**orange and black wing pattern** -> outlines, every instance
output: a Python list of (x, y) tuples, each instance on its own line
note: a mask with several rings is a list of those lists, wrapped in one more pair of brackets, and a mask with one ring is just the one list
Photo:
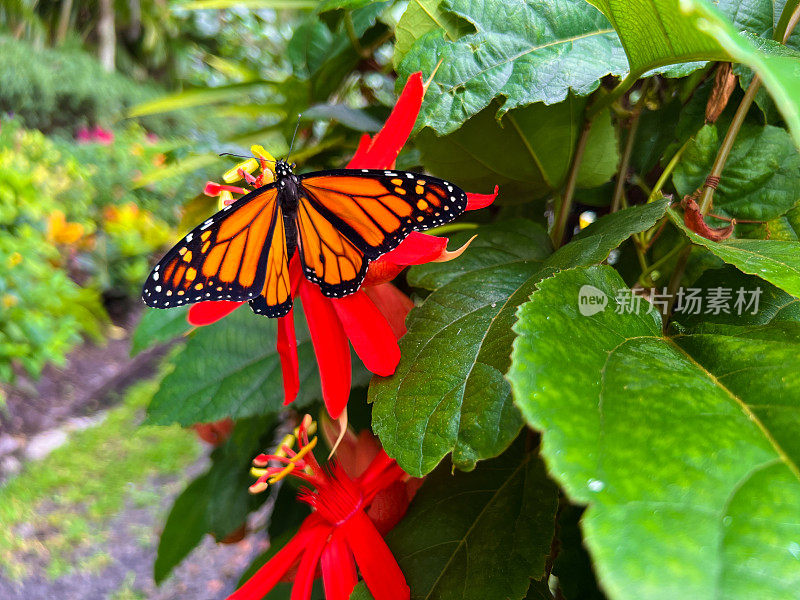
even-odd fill
[(262, 294), (270, 265), (267, 254), (275, 238), (280, 237), (285, 240), (284, 227), (280, 212), (276, 185), (270, 184), (247, 194), (211, 217), (190, 232), (154, 267), (143, 288), (143, 300), (150, 307), (167, 308), (205, 300), (224, 300), (241, 301), (250, 300)]
[(422, 231), (451, 221), (465, 210), (467, 201), (466, 193), (449, 182), (437, 178), (410, 172), (387, 170), (348, 170), (344, 169), (311, 173), (300, 177), (300, 194), (296, 218), (299, 253), (306, 277), (319, 285), (326, 296), (341, 297), (355, 292), (363, 281), (369, 262), (392, 250), (413, 230)]
[(292, 289), (288, 264), (289, 258), (282, 210), (279, 206), (277, 210), (275, 231), (271, 238), (269, 247), (266, 253), (266, 269), (264, 283), (261, 294), (248, 302), (253, 312), (273, 318), (285, 316), (292, 309)]

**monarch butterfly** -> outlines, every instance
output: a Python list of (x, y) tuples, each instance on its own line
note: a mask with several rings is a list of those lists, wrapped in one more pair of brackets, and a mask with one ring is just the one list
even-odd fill
[(393, 249), (413, 230), (424, 230), (451, 221), (465, 210), (468, 198), (463, 190), (444, 180), (411, 172), (391, 170), (347, 169), (320, 171), (297, 176), (286, 161), (280, 160), (275, 163), (275, 181), (243, 196), (195, 228), (167, 253), (153, 269), (143, 288), (143, 300), (149, 307), (164, 308), (208, 300), (249, 301), (252, 311), (271, 317), (285, 316), (292, 308), (292, 288), (289, 275), (289, 260), (297, 250), (305, 277), (318, 285), (325, 297), (338, 298), (357, 292), (365, 276), (369, 263)]

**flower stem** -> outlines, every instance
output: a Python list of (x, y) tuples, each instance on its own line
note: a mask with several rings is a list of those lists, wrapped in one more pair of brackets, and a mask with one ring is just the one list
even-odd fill
[(582, 159), (588, 140), (589, 133), (592, 125), (592, 121), (589, 117), (585, 119), (583, 127), (579, 136), (566, 183), (563, 196), (557, 209), (557, 213), (553, 229), (551, 233), (551, 238), (556, 249), (562, 245), (565, 233), (566, 226), (571, 210), (579, 172)]
[(625, 191), (625, 184), (627, 180), (627, 174), (640, 118), (645, 102), (649, 79), (645, 79), (640, 91), (641, 95), (632, 110), (625, 146), (618, 171), (610, 212), (616, 212), (620, 207)]
[[(723, 170), (738, 134), (757, 92), (762, 84), (759, 76), (755, 75), (738, 107), (715, 159), (708, 177), (719, 178)], [(699, 205), (701, 214), (705, 214), (711, 209), (715, 187), (705, 183)]]

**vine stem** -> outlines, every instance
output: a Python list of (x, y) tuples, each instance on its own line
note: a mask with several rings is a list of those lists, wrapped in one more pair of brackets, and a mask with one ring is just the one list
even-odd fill
[[(720, 177), (741, 127), (761, 85), (761, 81), (758, 75), (755, 75), (736, 111), (707, 178), (716, 178)], [(705, 183), (699, 204), (701, 213), (706, 214), (711, 209), (715, 187)]]
[(565, 187), (563, 196), (559, 205), (553, 229), (551, 233), (551, 237), (554, 247), (558, 248), (562, 245), (565, 233), (566, 226), (572, 206), (579, 172), (582, 159), (588, 140), (589, 133), (592, 125), (592, 119), (587, 117), (585, 121), (577, 142), (575, 151)]
[(644, 107), (648, 85), (650, 80), (645, 79), (640, 90), (641, 95), (632, 110), (625, 146), (619, 168), (611, 205), (610, 212), (616, 212), (620, 207), (625, 191), (625, 184), (627, 180), (627, 175), (640, 117)]

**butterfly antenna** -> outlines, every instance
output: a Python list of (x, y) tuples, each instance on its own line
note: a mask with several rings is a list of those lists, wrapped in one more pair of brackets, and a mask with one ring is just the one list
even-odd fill
[(299, 127), (302, 116), (302, 114), (298, 114), (298, 117), (296, 125), (290, 145), (290, 147), (289, 151), (287, 155), (286, 162), (288, 162), (290, 157)]
[[(224, 153), (219, 153), (218, 156), (228, 156), (246, 159), (251, 159), (254, 157), (252, 156), (244, 155), (227, 152), (222, 152)], [(260, 157), (265, 161), (265, 162), (269, 162), (273, 163), (276, 161)], [(255, 158), (261, 158), (257, 157)]]

